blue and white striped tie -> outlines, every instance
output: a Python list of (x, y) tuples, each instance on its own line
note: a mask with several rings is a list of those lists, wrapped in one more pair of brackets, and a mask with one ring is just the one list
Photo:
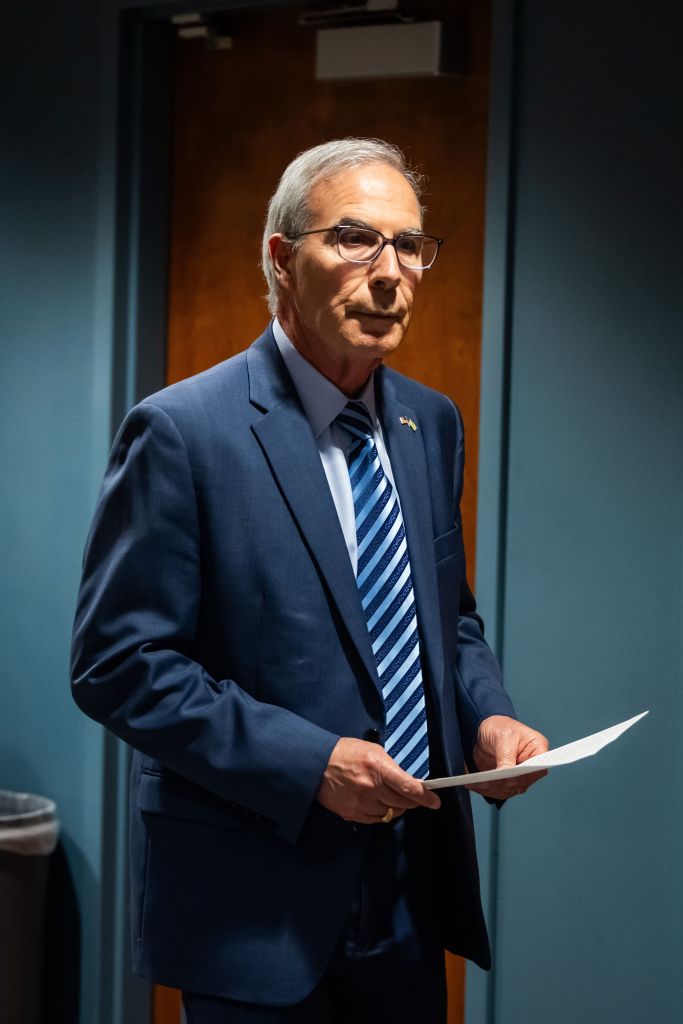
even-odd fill
[(425, 779), (429, 773), (429, 757), (425, 701), (420, 660), (417, 618), (405, 531), (397, 495), (382, 466), (374, 440), (372, 422), (365, 405), (350, 401), (335, 421), (355, 438), (348, 455), (348, 465), (354, 505), (358, 556), (357, 581), (384, 698), (386, 718), (386, 751), (408, 774)]

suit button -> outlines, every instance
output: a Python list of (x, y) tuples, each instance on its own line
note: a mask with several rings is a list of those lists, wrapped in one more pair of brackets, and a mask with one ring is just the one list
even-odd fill
[(370, 728), (365, 731), (363, 738), (366, 741), (374, 743), (381, 743), (381, 739), (380, 734), (378, 730), (374, 728)]

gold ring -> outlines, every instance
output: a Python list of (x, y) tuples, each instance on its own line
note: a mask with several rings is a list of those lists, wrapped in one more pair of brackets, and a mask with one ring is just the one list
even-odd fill
[(385, 814), (381, 819), (381, 822), (387, 824), (391, 822), (394, 816), (394, 811), (393, 807), (388, 807)]

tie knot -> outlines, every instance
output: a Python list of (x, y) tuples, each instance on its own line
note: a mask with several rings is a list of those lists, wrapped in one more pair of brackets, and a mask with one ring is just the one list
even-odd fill
[(373, 425), (369, 412), (361, 402), (348, 402), (342, 411), (336, 418), (336, 422), (355, 437), (364, 440), (373, 436)]

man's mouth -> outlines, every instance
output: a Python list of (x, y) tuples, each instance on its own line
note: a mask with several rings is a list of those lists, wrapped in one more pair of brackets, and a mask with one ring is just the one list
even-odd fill
[(404, 314), (397, 312), (391, 312), (372, 310), (357, 309), (349, 311), (351, 316), (360, 316), (397, 321), (402, 320)]

